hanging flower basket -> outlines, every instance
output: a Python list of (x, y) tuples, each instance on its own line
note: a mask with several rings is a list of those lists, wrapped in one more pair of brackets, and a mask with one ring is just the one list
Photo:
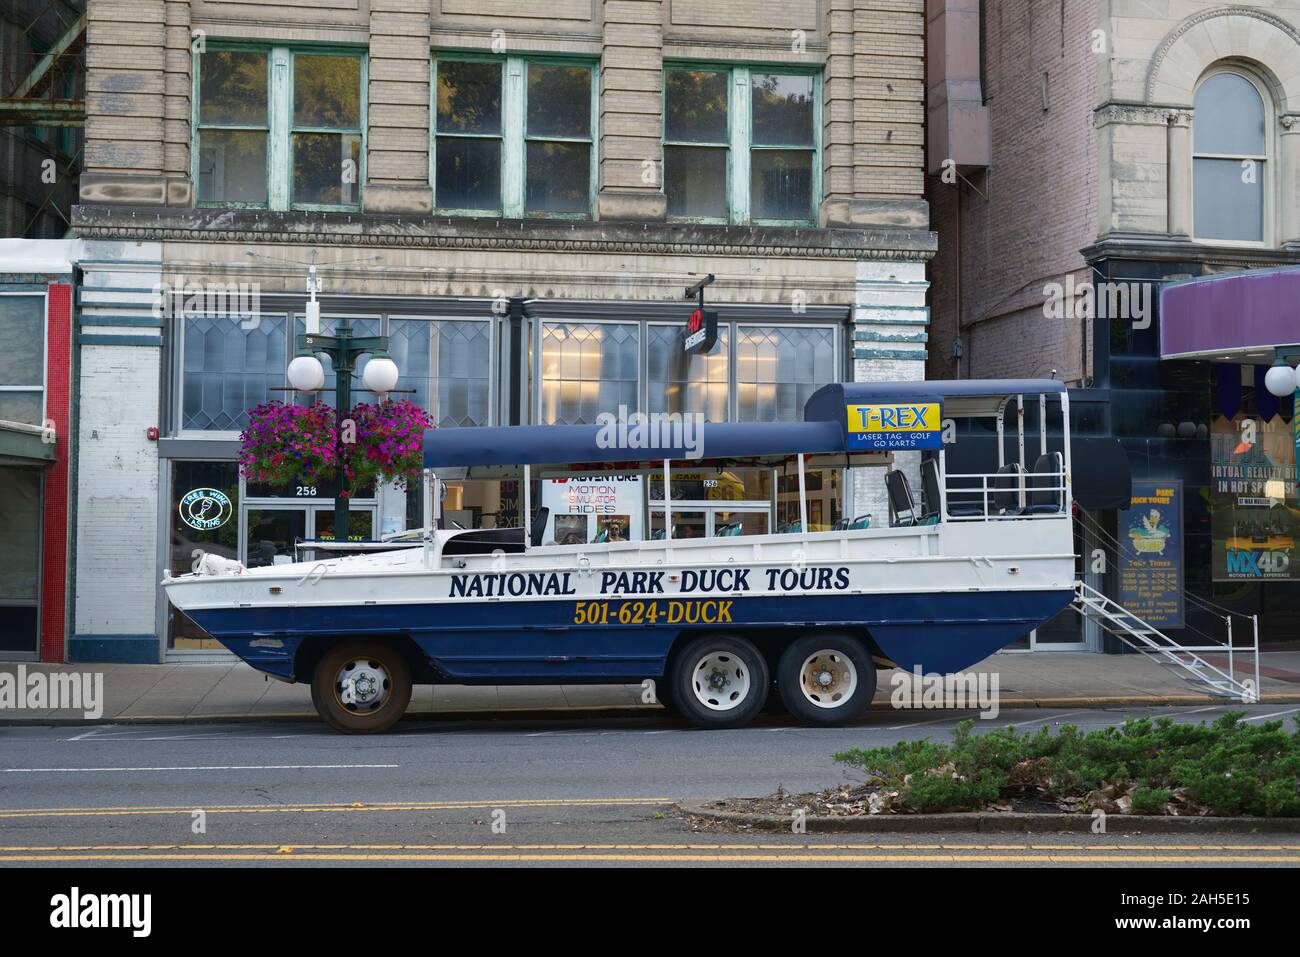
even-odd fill
[(418, 406), (406, 400), (385, 400), (378, 403), (359, 403), (351, 410), (350, 417), (356, 425), (355, 442), (343, 442), (343, 465), (347, 487), (352, 494), (382, 482), (391, 482), (404, 489), (408, 482), (419, 481), (423, 466), (423, 439), (425, 430), (433, 426), (430, 415)]
[(240, 469), (249, 482), (281, 486), (300, 483), (324, 485), (334, 478), (337, 468), (337, 438), (334, 409), (322, 403), (305, 406), (272, 401), (249, 410), (248, 426), (241, 434)]

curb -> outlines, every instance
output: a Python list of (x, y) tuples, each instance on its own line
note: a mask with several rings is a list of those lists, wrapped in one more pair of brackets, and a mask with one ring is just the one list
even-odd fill
[[(657, 704), (533, 709), (462, 710), (439, 712), (408, 712), (401, 720), (449, 722), (466, 721), (523, 721), (622, 718), (663, 713)], [(25, 718), (17, 717), (0, 717), (0, 726), (79, 726), (121, 724), (210, 724), (289, 721), (318, 721), (319, 717), (313, 709), (299, 712), (281, 712), (197, 715), (139, 715), (104, 717), (98, 719), (50, 716)], [(1130, 696), (1108, 696), (1010, 699), (999, 702), (999, 710), (1079, 708), (1083, 709), (1101, 709), (1113, 707), (1156, 707), (1166, 705), (1220, 705), (1236, 703), (1208, 695), (1134, 695)], [(1300, 693), (1263, 694), (1258, 704), (1300, 704)], [(877, 700), (871, 705), (869, 712), (897, 712), (923, 709), (894, 709), (888, 702)], [(973, 709), (924, 709), (937, 712), (950, 710), (957, 714), (976, 711)]]
[[(1093, 822), (1091, 815), (1061, 813), (1053, 814), (966, 812), (962, 813), (870, 815), (837, 817), (809, 816), (804, 821), (807, 833), (1091, 833)], [(1139, 816), (1110, 814), (1105, 817), (1106, 834), (1271, 833), (1300, 833), (1300, 818)], [(680, 802), (674, 806), (686, 815), (761, 831), (791, 833), (791, 818), (720, 810), (715, 805), (720, 802), (699, 802)]]

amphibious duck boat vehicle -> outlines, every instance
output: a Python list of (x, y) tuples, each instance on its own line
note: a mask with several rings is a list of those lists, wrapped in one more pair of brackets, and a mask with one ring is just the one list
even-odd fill
[[(634, 449), (607, 425), (430, 429), (425, 440), (427, 521), (417, 538), (384, 550), (255, 568), (219, 561), (162, 582), (170, 602), (249, 665), (281, 680), (311, 683), (317, 711), (340, 731), (373, 732), (391, 727), (408, 705), (413, 683), (494, 684), (644, 683), (647, 694), (702, 727), (735, 727), (752, 720), (774, 692), (793, 715), (809, 725), (836, 725), (859, 717), (876, 691), (877, 666), (945, 673), (967, 668), (1052, 618), (1074, 599), (1069, 400), (1065, 385), (1050, 379), (830, 385), (810, 396), (802, 422), (705, 425), (691, 448), (668, 430), (645, 430)], [(799, 520), (774, 533), (681, 538), (673, 527), (673, 472), (718, 473), (741, 468), (775, 468), (799, 494)], [(546, 544), (547, 510), (538, 506), (540, 481), (575, 474), (649, 475), (647, 512), (661, 530), (645, 540)], [(528, 528), (455, 529), (438, 520), (439, 478), (523, 478), (517, 489)], [(844, 469), (845, 516), (880, 502), (880, 518), (859, 514), (819, 531), (809, 525), (804, 490), (812, 470)], [(999, 450), (983, 472), (949, 473), (946, 450), (961, 419), (983, 419)], [(1025, 436), (1025, 405), (1037, 405), (1038, 436)]]

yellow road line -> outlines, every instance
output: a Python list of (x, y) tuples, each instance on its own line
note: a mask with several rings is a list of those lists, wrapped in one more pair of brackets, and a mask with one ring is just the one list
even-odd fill
[(956, 853), (1000, 851), (1085, 853), (1114, 852), (1230, 852), (1234, 853), (1257, 852), (1277, 853), (1300, 851), (1300, 845), (1046, 845), (1024, 844), (1015, 845), (945, 844), (921, 845), (896, 844), (814, 843), (789, 844), (607, 843), (490, 844), (456, 843), (418, 844), (329, 844), (286, 842), (276, 843), (212, 843), (41, 845), (0, 845), (0, 852), (211, 851), (243, 851), (264, 850), (290, 854), (302, 851), (601, 851), (712, 851), (720, 852), (779, 851), (788, 853), (814, 851), (940, 851)]
[(663, 854), (630, 853), (460, 854), (456, 853), (380, 854), (173, 854), (110, 854), (0, 855), (0, 862), (21, 863), (115, 861), (253, 861), (428, 862), (697, 862), (708, 863), (733, 862), (967, 863), (1300, 863), (1300, 856), (1264, 857), (1245, 855), (1096, 855), (1059, 857), (1052, 854), (990, 854), (986, 855), (812, 854), (785, 855), (748, 853), (737, 855), (667, 853)]

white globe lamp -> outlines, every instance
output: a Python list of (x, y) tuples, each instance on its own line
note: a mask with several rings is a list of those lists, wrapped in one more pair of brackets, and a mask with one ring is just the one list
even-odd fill
[(1268, 391), (1273, 395), (1280, 398), (1292, 395), (1297, 389), (1297, 377), (1296, 370), (1286, 363), (1280, 363), (1270, 368), (1266, 374), (1265, 385)]
[(386, 355), (373, 355), (362, 370), (362, 381), (365, 388), (372, 392), (382, 395), (391, 391), (396, 387), (399, 377), (399, 371), (395, 362)]
[(295, 357), (288, 366), (287, 377), (290, 386), (297, 391), (311, 393), (319, 391), (325, 385), (325, 373), (322, 363), (313, 355)]

